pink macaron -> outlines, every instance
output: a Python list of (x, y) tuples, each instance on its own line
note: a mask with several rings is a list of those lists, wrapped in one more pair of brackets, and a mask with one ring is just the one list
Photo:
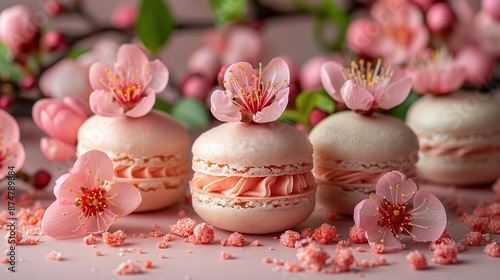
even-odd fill
[(420, 98), (410, 107), (407, 117), (407, 123), (415, 132), (419, 138), (420, 146), (418, 169), (424, 179), (439, 183), (461, 185), (476, 185), (493, 182), (500, 177), (500, 100), (491, 95), (468, 91), (461, 91), (449, 95), (441, 96), (426, 95)]
[(193, 208), (203, 220), (221, 229), (252, 234), (262, 234), (287, 230), (304, 221), (314, 211), (316, 186), (311, 170), (313, 166), (312, 153), (312, 146), (306, 135), (291, 126), (278, 122), (260, 124), (237, 122), (222, 124), (205, 132), (196, 139), (192, 148), (193, 155), (192, 168), (195, 172), (190, 185)]
[(417, 174), (415, 164), (418, 160), (418, 141), (416, 136), (404, 122), (396, 118), (378, 113), (366, 116), (350, 111), (342, 111), (329, 116), (312, 129), (309, 136), (314, 148), (314, 166), (313, 173), (318, 184), (317, 197), (319, 203), (334, 212), (345, 215), (353, 215), (353, 210), (357, 203), (375, 193), (375, 186), (378, 180), (387, 172), (397, 170), (414, 179)]
[(105, 152), (112, 160), (114, 167), (114, 180), (133, 184), (140, 190), (142, 197), (142, 202), (135, 212), (155, 210), (169, 206), (177, 202), (186, 193), (190, 174), (190, 143), (188, 131), (177, 121), (170, 116), (162, 112), (153, 110), (145, 116), (138, 118), (132, 118), (124, 116), (118, 117), (106, 117), (95, 115), (89, 118), (80, 128), (78, 133), (77, 156), (91, 150), (99, 150)]

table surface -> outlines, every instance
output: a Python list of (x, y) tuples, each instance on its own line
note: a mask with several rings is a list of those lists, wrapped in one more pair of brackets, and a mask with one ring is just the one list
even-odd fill
[[(16, 273), (8, 271), (8, 265), (0, 264), (0, 279), (89, 279), (118, 279), (300, 279), (330, 279), (335, 276), (344, 279), (431, 279), (497, 279), (499, 258), (488, 257), (483, 251), (485, 244), (478, 247), (469, 247), (458, 255), (458, 263), (453, 265), (435, 265), (430, 261), (432, 254), (428, 249), (428, 243), (414, 243), (407, 239), (407, 250), (380, 255), (370, 252), (368, 244), (356, 244), (349, 247), (359, 246), (365, 248), (367, 252), (353, 252), (356, 261), (373, 260), (383, 256), (390, 265), (366, 269), (353, 267), (351, 272), (333, 275), (311, 272), (292, 273), (284, 271), (283, 267), (273, 264), (263, 264), (263, 258), (278, 259), (288, 262), (298, 262), (296, 249), (283, 246), (279, 242), (280, 233), (261, 235), (244, 235), (248, 242), (259, 240), (263, 246), (226, 247), (220, 246), (220, 240), (229, 236), (230, 232), (215, 229), (215, 241), (207, 245), (195, 245), (183, 242), (183, 238), (175, 236), (165, 249), (156, 248), (156, 243), (164, 239), (157, 237), (140, 238), (141, 233), (148, 235), (149, 231), (157, 226), (165, 233), (169, 233), (169, 226), (178, 222), (180, 209), (186, 211), (186, 216), (201, 221), (189, 204), (180, 203), (159, 211), (143, 213), (135, 213), (120, 219), (108, 230), (112, 232), (120, 229), (127, 233), (126, 244), (118, 247), (111, 247), (98, 241), (94, 247), (83, 244), (82, 239), (56, 240), (44, 235), (40, 236), (41, 242), (37, 245), (30, 246), (21, 244), (16, 247)], [(20, 119), (21, 136), (27, 152), (27, 159), (23, 169), (29, 173), (43, 167), (50, 170), (53, 175), (52, 181), (68, 170), (72, 163), (51, 163), (42, 156), (38, 146), (39, 139), (42, 134), (29, 119)], [(462, 188), (421, 184), (420, 188), (430, 190), (444, 200), (457, 202), (464, 205), (492, 200), (493, 193), (490, 187)], [(293, 229), (299, 231), (306, 227), (314, 228), (326, 222), (336, 226), (342, 239), (348, 239), (348, 230), (353, 224), (352, 218), (340, 217), (332, 220), (328, 219), (328, 212), (318, 205), (313, 213), (305, 222)], [(152, 260), (153, 268), (144, 270), (141, 274), (122, 276), (115, 275), (114, 271), (119, 264), (128, 260)], [(459, 219), (458, 215), (448, 210), (448, 222), (447, 231), (457, 241), (470, 231)], [(410, 251), (419, 249), (425, 254), (430, 268), (417, 272), (411, 268), (406, 260), (406, 256)], [(45, 207), (53, 201), (52, 182), (49, 189), (36, 193), (35, 198), (41, 200)], [(45, 257), (52, 251), (59, 251), (62, 257), (62, 261), (51, 261)], [(336, 244), (322, 246), (331, 256), (335, 253)], [(220, 256), (222, 251), (231, 253), (234, 258), (230, 260), (222, 260)], [(7, 244), (3, 241), (0, 250), (6, 255)], [(0, 211), (6, 210), (5, 200), (2, 200)], [(102, 256), (93, 255), (96, 250), (101, 252)], [(493, 239), (500, 240), (498, 235), (491, 235)], [(137, 253), (137, 249), (143, 250), (142, 254)], [(130, 248), (130, 252), (122, 251)], [(166, 256), (162, 260), (160, 254)]]

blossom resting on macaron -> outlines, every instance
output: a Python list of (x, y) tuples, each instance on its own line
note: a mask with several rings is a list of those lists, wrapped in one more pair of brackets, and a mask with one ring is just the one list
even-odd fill
[(0, 180), (6, 177), (11, 172), (13, 172), (12, 167), (19, 171), (25, 160), (25, 152), (24, 147), (20, 141), (20, 132), (18, 123), (16, 121), (10, 114), (3, 110), (0, 110)]
[(262, 71), (260, 63), (258, 72), (248, 63), (244, 62), (240, 62), (230, 65), (225, 72), (223, 84), (226, 90), (218, 90), (214, 91), (211, 97), (211, 111), (215, 118), (221, 121), (228, 122), (240, 122), (238, 121), (261, 123), (266, 123), (274, 121), (278, 119), (285, 109), (288, 103), (289, 84), (290, 74), (288, 66), (284, 60), (280, 58), (274, 58)]

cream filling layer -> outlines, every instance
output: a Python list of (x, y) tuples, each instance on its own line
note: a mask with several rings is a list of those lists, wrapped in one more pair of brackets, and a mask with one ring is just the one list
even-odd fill
[(477, 155), (481, 155), (493, 153), (500, 153), (500, 145), (466, 145), (459, 147), (455, 146), (437, 145), (427, 145), (423, 144), (420, 148), (421, 152), (422, 152), (428, 155), (441, 156), (452, 156), (461, 157)]
[[(392, 170), (384, 170), (377, 172), (370, 172), (355, 170), (345, 170), (337, 169), (329, 167), (315, 166), (313, 170), (313, 174), (317, 180), (330, 184), (341, 185), (355, 185), (372, 184), (376, 184), (381, 177), (387, 172)], [(409, 167), (405, 170), (399, 170), (403, 173), (410, 178), (414, 177), (416, 174), (416, 169), (413, 167)]]
[(162, 178), (178, 176), (185, 173), (189, 170), (189, 163), (187, 162), (184, 164), (180, 164), (173, 166), (150, 166), (128, 165), (121, 165), (119, 164), (114, 166), (114, 178), (137, 179), (147, 179)]
[(207, 193), (215, 193), (233, 197), (269, 197), (284, 196), (303, 193), (316, 185), (314, 178), (311, 172), (292, 175), (258, 177), (218, 176), (210, 175), (199, 172), (195, 172), (192, 181), (192, 187)]

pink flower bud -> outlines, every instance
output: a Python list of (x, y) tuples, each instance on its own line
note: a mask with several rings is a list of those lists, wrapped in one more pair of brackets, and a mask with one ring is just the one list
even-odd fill
[(196, 50), (189, 58), (187, 67), (188, 67), (189, 72), (193, 73), (200, 74), (208, 78), (215, 78), (220, 68), (219, 58), (215, 50), (209, 47), (203, 47)]
[(46, 187), (50, 181), (51, 179), (51, 174), (44, 170), (38, 170), (33, 177), (33, 187), (36, 189), (42, 189)]
[(414, 3), (418, 6), (423, 10), (426, 10), (430, 8), (433, 4), (437, 2), (437, 0), (412, 0), (410, 1)]
[(181, 90), (184, 96), (200, 100), (200, 101), (205, 102), (208, 96), (213, 85), (204, 77), (200, 75), (191, 75), (184, 80), (181, 84)]
[(437, 3), (430, 7), (427, 13), (426, 22), (430, 30), (434, 33), (446, 33), (451, 31), (455, 22), (455, 16), (449, 5), (446, 3)]
[(111, 16), (111, 21), (112, 25), (118, 28), (122, 28), (124, 29), (133, 27), (136, 21), (137, 14), (137, 10), (135, 5), (128, 3), (124, 3), (117, 5)]
[(66, 46), (66, 39), (63, 34), (57, 31), (50, 31), (43, 35), (42, 41), (44, 49), (50, 52), (61, 50), (65, 48)]
[(32, 89), (35, 87), (36, 83), (36, 79), (31, 75), (27, 75), (22, 78), (20, 82), (20, 85), (22, 88), (27, 90)]
[(2, 110), (9, 111), (11, 109), (13, 102), (11, 97), (7, 96), (0, 96), (0, 109)]
[(500, 21), (500, 1), (496, 0), (482, 0), (482, 10), (489, 14), (491, 17), (498, 21)]
[(0, 14), (0, 39), (9, 49), (12, 53), (16, 54), (30, 51), (36, 48), (38, 44), (38, 39), (40, 30), (39, 26), (35, 23), (31, 12), (25, 5), (16, 5), (4, 10)]
[(325, 112), (321, 110), (317, 109), (313, 109), (309, 116), (309, 122), (311, 126), (312, 127), (316, 126), (319, 122), (328, 116), (329, 115)]
[(60, 14), (64, 11), (64, 7), (56, 0), (49, 0), (44, 4), (43, 8), (46, 13), (50, 16), (52, 17), (56, 16)]

